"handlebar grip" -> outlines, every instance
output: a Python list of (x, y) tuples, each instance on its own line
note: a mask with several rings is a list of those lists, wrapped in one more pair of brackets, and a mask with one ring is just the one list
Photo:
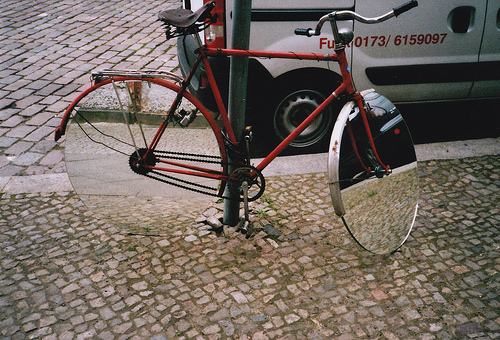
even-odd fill
[(296, 28), (294, 32), (296, 36), (297, 35), (301, 35), (311, 37), (311, 34), (309, 32), (313, 29), (309, 28)]
[(396, 17), (405, 12), (413, 8), (418, 6), (418, 1), (416, 0), (412, 0), (398, 7), (394, 8), (393, 9), (394, 14)]

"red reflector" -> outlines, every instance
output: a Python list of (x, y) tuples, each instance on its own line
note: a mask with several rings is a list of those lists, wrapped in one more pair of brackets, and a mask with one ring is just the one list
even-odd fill
[(203, 88), (204, 89), (208, 87), (209, 83), (206, 75), (204, 74), (202, 74), (200, 78), (200, 88)]
[(395, 135), (399, 135), (401, 132), (402, 131), (398, 128), (395, 128), (393, 132)]
[[(215, 7), (212, 11), (212, 15), (215, 20), (204, 32), (205, 36), (205, 43), (208, 47), (213, 48), (224, 48), (225, 46), (225, 0), (216, 0)], [(205, 4), (211, 0), (204, 0)]]

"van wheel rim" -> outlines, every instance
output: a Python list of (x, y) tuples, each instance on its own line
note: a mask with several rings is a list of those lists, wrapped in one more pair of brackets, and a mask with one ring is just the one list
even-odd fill
[[(319, 92), (312, 90), (302, 90), (289, 94), (278, 106), (274, 115), (274, 130), (280, 139), (284, 139), (324, 100), (324, 96)], [(328, 124), (329, 114), (329, 109), (327, 108), (289, 145), (300, 148), (310, 146), (321, 140), (327, 132), (330, 124)]]

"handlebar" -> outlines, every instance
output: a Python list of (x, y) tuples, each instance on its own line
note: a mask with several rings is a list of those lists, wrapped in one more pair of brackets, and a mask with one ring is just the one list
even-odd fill
[(416, 0), (411, 0), (405, 4), (398, 6), (400, 7), (393, 8), (394, 15), (396, 16), (396, 17), (405, 12), (408, 11), (413, 8), (418, 6), (418, 1)]
[(311, 28), (296, 28), (295, 31), (295, 35), (304, 35), (308, 37), (311, 37), (312, 35), (313, 34), (309, 35), (309, 31), (315, 31)]
[(347, 11), (335, 11), (328, 14), (320, 18), (315, 29), (309, 28), (299, 28), (295, 29), (295, 35), (301, 35), (310, 37), (313, 36), (317, 36), (321, 34), (321, 29), (323, 25), (326, 21), (349, 20), (354, 20), (358, 21), (362, 23), (371, 24), (379, 23), (387, 20), (393, 17), (396, 17), (403, 13), (408, 11), (413, 8), (418, 6), (418, 0), (412, 0), (399, 6), (388, 12), (380, 16), (376, 17), (366, 17), (362, 16), (355, 12), (346, 10)]

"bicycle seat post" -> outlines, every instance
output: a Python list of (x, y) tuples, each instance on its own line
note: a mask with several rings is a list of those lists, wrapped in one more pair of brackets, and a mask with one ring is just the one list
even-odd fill
[(194, 34), (196, 43), (197, 43), (198, 49), (203, 47), (204, 45), (199, 35), (200, 34)]

